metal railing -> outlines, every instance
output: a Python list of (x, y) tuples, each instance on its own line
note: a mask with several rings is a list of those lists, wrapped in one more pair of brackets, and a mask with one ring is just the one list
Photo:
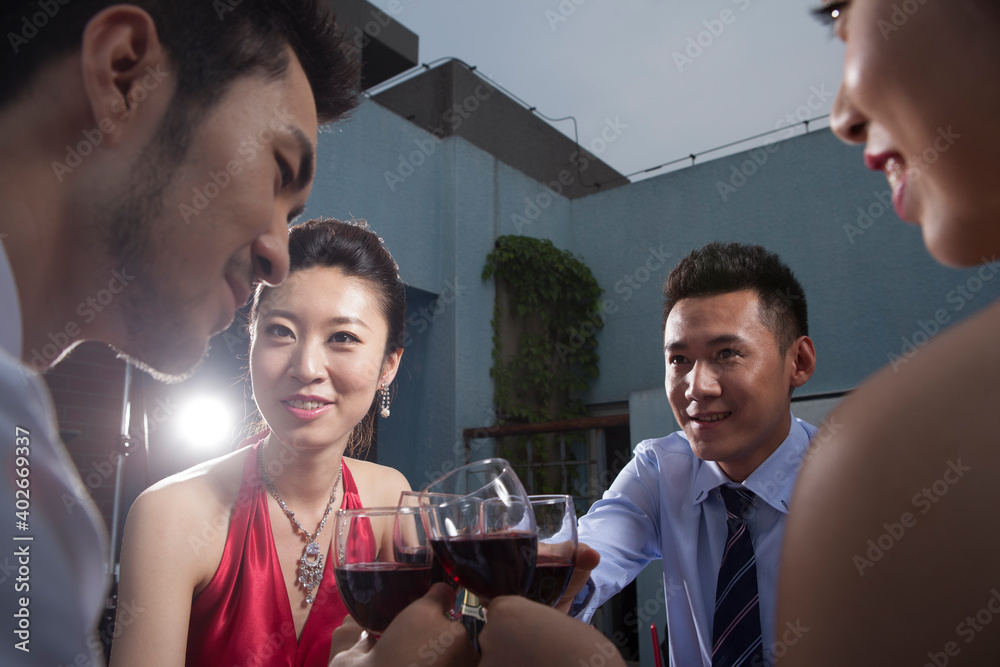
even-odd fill
[(629, 425), (629, 415), (623, 414), (539, 423), (505, 425), (464, 429), (463, 436), (467, 463), (472, 457), (472, 441), (493, 440), (493, 455), (508, 459), (513, 465), (529, 494), (557, 493), (575, 496), (578, 513), (583, 513), (602, 495), (609, 480), (606, 471), (605, 429)]

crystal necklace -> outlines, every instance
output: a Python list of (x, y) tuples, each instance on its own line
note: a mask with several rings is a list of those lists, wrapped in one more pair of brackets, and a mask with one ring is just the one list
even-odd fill
[(311, 604), (314, 600), (313, 591), (320, 583), (323, 577), (323, 566), (324, 558), (317, 540), (326, 523), (333, 506), (343, 470), (343, 462), (341, 461), (340, 469), (323, 516), (314, 534), (310, 534), (294, 516), (278, 493), (264, 469), (262, 457), (263, 447), (258, 447), (258, 466), (260, 474), (268, 490), (277, 502), (282, 510), (297, 529), (303, 533), (309, 541), (305, 548), (302, 556), (299, 560), (298, 581), (306, 591), (306, 603)]

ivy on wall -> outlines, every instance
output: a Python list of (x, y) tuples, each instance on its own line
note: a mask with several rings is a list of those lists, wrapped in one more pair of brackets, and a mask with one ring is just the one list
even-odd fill
[(543, 422), (586, 416), (586, 409), (579, 396), (599, 374), (596, 334), (603, 325), (599, 301), (603, 292), (589, 268), (573, 254), (556, 248), (549, 240), (518, 236), (501, 236), (496, 241), (494, 250), (488, 254), (482, 276), (485, 281), (495, 277), (497, 294), (493, 322), (493, 365), (490, 372), (495, 384), (495, 405), (501, 422)]

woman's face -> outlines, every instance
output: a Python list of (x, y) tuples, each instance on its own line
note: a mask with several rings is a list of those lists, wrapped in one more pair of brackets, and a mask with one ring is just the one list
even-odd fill
[(345, 445), (352, 431), (368, 411), (377, 389), (394, 378), (402, 349), (385, 358), (388, 327), (370, 283), (362, 279), (345, 275), (339, 268), (315, 267), (294, 272), (281, 286), (269, 289), (260, 304), (250, 351), (250, 369), (254, 396), (260, 412), (275, 436), (289, 447), (308, 449)]
[(891, 188), (898, 217), (921, 225), (926, 247), (941, 263), (957, 266), (973, 265), (1000, 253), (1000, 172), (996, 161), (1000, 151), (1000, 8), (988, 7), (988, 0), (855, 0), (825, 4), (826, 15), (835, 16), (835, 32), (846, 44), (843, 82), (831, 116), (831, 127), (844, 142), (865, 144), (865, 162), (870, 168), (886, 172)]

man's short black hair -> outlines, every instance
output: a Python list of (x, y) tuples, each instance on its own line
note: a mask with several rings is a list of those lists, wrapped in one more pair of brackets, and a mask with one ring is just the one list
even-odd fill
[(131, 4), (146, 10), (154, 20), (160, 41), (164, 44), (177, 75), (176, 102), (187, 106), (187, 120), (194, 120), (218, 101), (235, 78), (257, 72), (273, 80), (282, 77), (290, 63), (285, 46), (290, 46), (303, 67), (315, 97), (319, 122), (325, 123), (341, 117), (357, 105), (359, 67), (342, 37), (337, 33), (332, 15), (326, 9), (327, 3), (306, 0), (5, 0), (0, 11), (0, 27), (5, 43), (0, 50), (0, 107), (14, 101), (28, 86), (42, 66), (80, 46), (85, 26), (100, 11), (115, 4)]
[(800, 337), (808, 335), (807, 305), (804, 290), (787, 265), (775, 254), (758, 245), (713, 242), (692, 252), (678, 263), (668, 276), (663, 289), (665, 302), (663, 318), (664, 329), (669, 314), (676, 303), (685, 298), (709, 296), (751, 289), (758, 295), (763, 323), (774, 333), (782, 352)]

